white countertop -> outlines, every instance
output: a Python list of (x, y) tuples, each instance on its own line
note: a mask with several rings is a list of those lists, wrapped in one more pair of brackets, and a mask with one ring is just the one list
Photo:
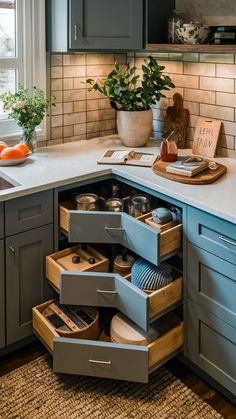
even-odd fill
[[(209, 185), (186, 185), (168, 180), (154, 174), (150, 168), (136, 167), (132, 166), (98, 165), (97, 161), (106, 149), (115, 148), (120, 149), (124, 149), (117, 136), (109, 136), (100, 138), (44, 148), (40, 149), (34, 154), (23, 165), (11, 167), (0, 167), (0, 175), (13, 181), (19, 185), (14, 188), (3, 191), (0, 191), (0, 201), (4, 201), (31, 193), (69, 184), (107, 174), (112, 173), (133, 181), (169, 196), (178, 200), (223, 218), (236, 224), (236, 160), (228, 158), (217, 158), (215, 160), (227, 166), (228, 170), (227, 174), (217, 181)], [(149, 152), (158, 153), (159, 149), (151, 143), (151, 147), (147, 147), (142, 151)], [(181, 154), (187, 154), (188, 150), (184, 150)]]

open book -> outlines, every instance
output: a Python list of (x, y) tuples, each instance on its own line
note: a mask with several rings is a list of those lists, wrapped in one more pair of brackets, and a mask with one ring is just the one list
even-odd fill
[(97, 163), (104, 164), (117, 164), (124, 165), (122, 164), (133, 165), (138, 166), (151, 167), (158, 157), (158, 155), (156, 154), (147, 153), (131, 151), (123, 150), (107, 150), (101, 158), (97, 162)]

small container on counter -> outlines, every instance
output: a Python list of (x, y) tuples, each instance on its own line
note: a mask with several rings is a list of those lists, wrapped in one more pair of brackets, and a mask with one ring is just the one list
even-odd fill
[(176, 142), (176, 132), (174, 131), (172, 131), (167, 137), (162, 140), (160, 148), (160, 157), (163, 162), (174, 162), (177, 160), (178, 156), (178, 150)]

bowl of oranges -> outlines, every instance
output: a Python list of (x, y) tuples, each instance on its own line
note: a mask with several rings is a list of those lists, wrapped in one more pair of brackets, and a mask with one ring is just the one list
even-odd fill
[(27, 159), (31, 153), (29, 148), (26, 144), (22, 143), (19, 143), (14, 146), (10, 147), (6, 143), (2, 142), (0, 142), (0, 166), (15, 166), (21, 164), (27, 160)]

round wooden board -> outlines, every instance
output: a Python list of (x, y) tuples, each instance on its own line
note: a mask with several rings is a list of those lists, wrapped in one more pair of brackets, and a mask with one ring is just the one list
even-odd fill
[(227, 172), (227, 167), (221, 164), (217, 163), (217, 167), (214, 171), (208, 168), (201, 172), (197, 174), (193, 177), (189, 177), (183, 176), (177, 174), (173, 174), (166, 172), (166, 168), (169, 163), (163, 162), (160, 160), (153, 165), (152, 169), (154, 173), (158, 175), (173, 181), (186, 184), (199, 185), (209, 184), (214, 182), (217, 180)]

